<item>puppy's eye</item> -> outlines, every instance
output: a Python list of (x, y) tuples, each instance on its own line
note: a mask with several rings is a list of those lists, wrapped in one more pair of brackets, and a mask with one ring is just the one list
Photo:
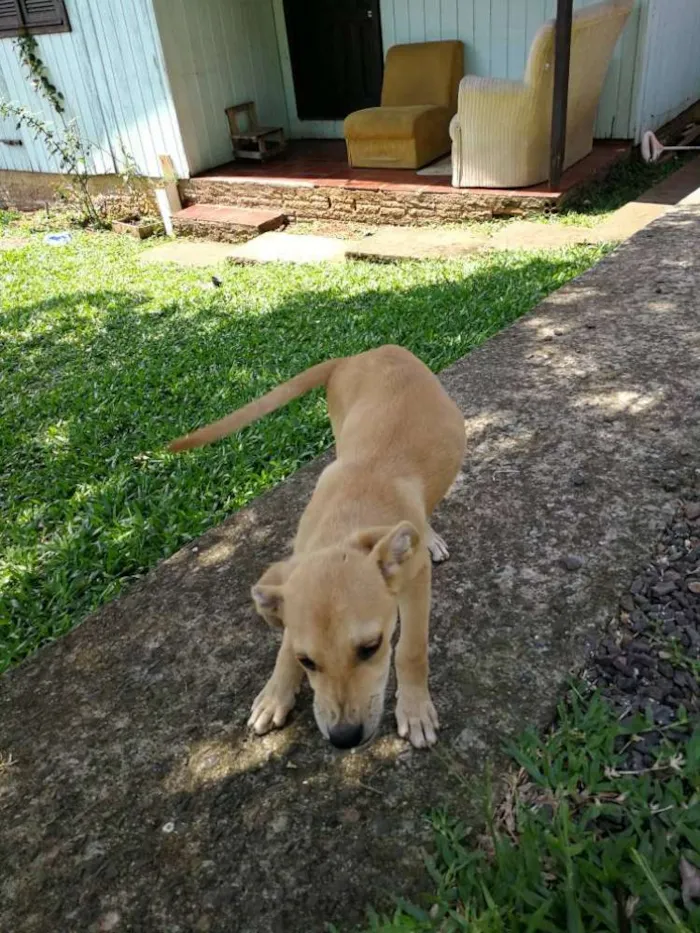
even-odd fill
[(306, 669), (309, 671), (316, 671), (316, 664), (312, 659), (307, 656), (299, 656), (298, 659), (299, 663)]
[(370, 644), (358, 646), (356, 651), (358, 659), (361, 661), (366, 661), (375, 655), (382, 643), (382, 637), (380, 636), (378, 640)]

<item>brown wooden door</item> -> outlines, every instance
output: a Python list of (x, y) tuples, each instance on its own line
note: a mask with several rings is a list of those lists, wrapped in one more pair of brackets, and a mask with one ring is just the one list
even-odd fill
[(298, 118), (302, 120), (339, 120), (356, 110), (379, 105), (383, 63), (379, 0), (284, 0), (285, 17), (296, 96)]

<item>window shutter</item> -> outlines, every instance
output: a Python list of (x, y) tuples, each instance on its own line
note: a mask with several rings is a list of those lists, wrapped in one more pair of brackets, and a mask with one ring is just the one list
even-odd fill
[(22, 25), (22, 20), (18, 0), (0, 0), (0, 36), (6, 33), (12, 34), (16, 34)]
[(60, 0), (19, 0), (25, 26), (30, 30), (45, 27), (59, 27), (68, 25), (68, 21), (64, 3)]

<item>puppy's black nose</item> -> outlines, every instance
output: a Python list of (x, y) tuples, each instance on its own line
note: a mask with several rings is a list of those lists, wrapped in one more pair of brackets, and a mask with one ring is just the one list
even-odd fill
[(336, 748), (343, 749), (347, 749), (355, 747), (361, 743), (363, 735), (363, 728), (362, 724), (357, 725), (353, 724), (340, 724), (329, 730), (329, 737), (330, 741)]

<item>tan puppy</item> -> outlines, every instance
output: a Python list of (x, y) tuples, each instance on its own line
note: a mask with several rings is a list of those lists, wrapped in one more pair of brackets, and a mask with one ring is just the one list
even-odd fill
[(462, 415), (430, 370), (406, 349), (388, 345), (354, 356), (316, 365), (229, 416), (170, 444), (170, 450), (183, 450), (211, 442), (243, 427), (313, 388), (325, 385), (338, 458), (323, 471), (299, 524), (291, 557), (270, 566), (251, 591), (256, 608), (270, 625), (283, 629), (282, 642), (271, 678), (254, 702), (249, 724), (259, 735), (284, 724), (306, 672), (314, 694), (314, 712), (320, 731), (338, 748), (349, 748), (370, 740), (380, 724), (391, 658), (391, 644), (398, 614), (402, 623), (396, 654), (398, 733), (420, 748), (435, 743), (438, 720), (428, 689), (428, 635), (431, 589), (431, 561), (448, 557), (444, 543), (432, 530), (427, 520), (454, 480), (464, 457), (465, 433)]

